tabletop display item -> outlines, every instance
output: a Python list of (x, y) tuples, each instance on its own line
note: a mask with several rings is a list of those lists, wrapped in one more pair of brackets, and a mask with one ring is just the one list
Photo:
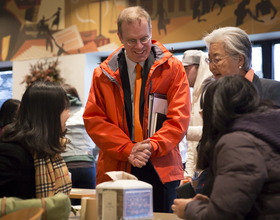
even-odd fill
[(98, 211), (98, 220), (114, 220), (147, 219), (153, 219), (153, 202), (152, 185), (139, 180), (134, 176), (130, 174), (123, 172), (106, 172), (113, 180), (113, 181), (104, 182), (97, 185), (96, 190), (97, 203)]

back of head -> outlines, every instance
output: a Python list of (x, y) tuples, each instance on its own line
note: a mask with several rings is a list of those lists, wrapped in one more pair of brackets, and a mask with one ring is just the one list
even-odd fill
[(77, 90), (75, 87), (69, 84), (64, 83), (64, 84), (61, 85), (63, 89), (64, 89), (67, 94), (69, 94), (74, 97), (78, 98), (80, 100)]
[(203, 132), (200, 146), (198, 152), (197, 169), (204, 169), (210, 166), (215, 146), (220, 137), (226, 133), (228, 128), (234, 120), (245, 114), (258, 111), (260, 104), (260, 97), (254, 85), (244, 77), (239, 75), (232, 75), (223, 77), (211, 83), (207, 88), (204, 99), (203, 110)]
[(80, 99), (76, 88), (73, 86), (69, 84), (62, 84), (62, 87), (65, 91), (66, 92), (70, 102), (71, 107), (72, 106), (82, 106), (82, 103)]
[(122, 22), (124, 21), (130, 24), (135, 21), (137, 20), (140, 22), (141, 22), (141, 18), (145, 17), (144, 18), (147, 20), (150, 32), (151, 34), (151, 18), (147, 11), (139, 6), (134, 6), (136, 7), (130, 7), (126, 8), (119, 14), (117, 22), (118, 28), (118, 34), (119, 32), (121, 39), (122, 37)]
[(5, 126), (8, 124), (12, 123), (17, 116), (18, 110), (20, 105), (20, 101), (16, 99), (9, 99), (5, 101), (1, 107), (0, 112), (0, 128), (1, 128)]
[(245, 31), (237, 27), (222, 27), (224, 28), (219, 28), (214, 30), (210, 33), (205, 34), (204, 38), (203, 39), (205, 42), (207, 47), (209, 48), (211, 44), (216, 43), (218, 42), (223, 44), (224, 46), (225, 51), (232, 55), (236, 55), (240, 54), (244, 56), (245, 60), (243, 65), (243, 69), (248, 72), (251, 67), (252, 57), (252, 46), (249, 37)]
[(28, 147), (32, 152), (36, 152), (38, 156), (54, 155), (55, 153), (62, 152), (59, 140), (63, 135), (60, 119), (60, 116), (64, 109), (69, 108), (69, 101), (65, 92), (62, 87), (55, 83), (39, 81), (40, 82), (35, 82), (27, 88), (22, 98), (17, 120), (5, 129), (1, 137), (4, 142), (16, 141)]
[[(254, 85), (248, 80), (245, 77), (237, 75), (223, 77), (210, 84), (205, 94), (203, 109), (203, 120), (205, 121), (205, 125), (208, 124), (216, 129), (220, 132), (224, 132), (233, 120), (245, 114), (257, 111), (260, 104), (260, 97)], [(212, 117), (208, 118), (210, 114)]]
[(27, 120), (30, 124), (34, 123), (34, 127), (38, 122), (45, 122), (47, 125), (52, 119), (51, 123), (54, 123), (55, 119), (60, 117), (60, 115), (69, 103), (68, 104), (68, 99), (65, 92), (62, 87), (55, 83), (39, 81), (34, 83), (29, 87), (27, 89), (23, 95), (18, 117), (21, 122), (22, 119), (22, 122)]

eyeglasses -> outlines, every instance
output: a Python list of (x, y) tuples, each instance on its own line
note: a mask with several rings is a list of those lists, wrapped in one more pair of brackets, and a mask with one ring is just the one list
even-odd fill
[(232, 55), (227, 55), (229, 56), (220, 57), (216, 57), (213, 59), (206, 58), (205, 60), (207, 64), (213, 63), (215, 65), (219, 65), (221, 61), (231, 56)]
[[(124, 41), (127, 45), (132, 46), (138, 45), (137, 44), (138, 40), (134, 39), (129, 39), (131, 40)], [(139, 40), (141, 44), (145, 44), (149, 42), (151, 40), (151, 36), (148, 36), (144, 37)]]

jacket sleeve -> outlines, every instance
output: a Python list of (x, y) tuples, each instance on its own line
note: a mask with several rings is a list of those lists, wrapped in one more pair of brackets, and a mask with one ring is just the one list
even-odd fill
[[(150, 139), (154, 149), (154, 152), (151, 157), (157, 157), (162, 156), (167, 154), (176, 147), (183, 138), (187, 131), (190, 119), (191, 102), (189, 85), (184, 68), (182, 64), (178, 59), (173, 57), (169, 60), (167, 64), (164, 64), (162, 68), (163, 70), (159, 78), (165, 83), (158, 85), (159, 90), (163, 87), (167, 88), (167, 97), (168, 103), (167, 116), (167, 120), (163, 124), (162, 128), (155, 133)], [(156, 84), (154, 80), (153, 86)], [(155, 90), (154, 93), (159, 91)]]
[(188, 141), (187, 160), (185, 166), (184, 178), (185, 177), (193, 177), (195, 173), (196, 168), (197, 154), (197, 145), (202, 135), (202, 126), (189, 126), (188, 129), (187, 134), (186, 136)]
[(202, 126), (190, 126), (188, 127), (187, 136), (187, 140), (190, 141), (196, 141), (196, 142), (200, 141), (200, 140), (202, 136)]
[(268, 174), (267, 173), (264, 159), (257, 147), (256, 139), (250, 134), (243, 132), (235, 132), (224, 135), (218, 142), (215, 148), (214, 159), (214, 167), (216, 164), (215, 180), (209, 204), (198, 200), (197, 199), (187, 204), (185, 211), (185, 216), (187, 220), (198, 219), (200, 220), (205, 219), (211, 219), (220, 220), (225, 219), (229, 220), (234, 219), (244, 219), (245, 214), (249, 213), (258, 195), (262, 189), (265, 180)]
[(189, 177), (193, 177), (195, 173), (196, 167), (197, 153), (196, 146), (192, 143), (193, 144), (188, 143), (187, 156), (187, 160), (185, 166), (184, 178)]
[[(109, 81), (106, 76), (102, 75), (102, 71), (100, 67), (99, 67), (94, 70), (93, 77), (88, 99), (83, 116), (84, 121), (87, 132), (97, 146), (107, 155), (113, 159), (123, 161), (127, 161), (132, 148), (134, 145), (127, 134), (124, 131), (124, 121), (122, 124), (120, 121), (120, 117), (117, 112), (117, 107), (121, 108), (120, 112), (125, 110), (121, 110), (123, 105), (120, 99), (116, 101), (115, 94), (115, 88), (112, 83), (108, 82)], [(123, 111), (119, 114), (125, 114)], [(125, 118), (125, 115), (120, 116)]]

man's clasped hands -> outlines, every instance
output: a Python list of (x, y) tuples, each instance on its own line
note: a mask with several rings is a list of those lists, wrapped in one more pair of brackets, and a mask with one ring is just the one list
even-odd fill
[(151, 154), (151, 148), (150, 139), (146, 139), (141, 142), (137, 142), (132, 149), (130, 154), (128, 158), (128, 161), (135, 167), (141, 168), (141, 167), (145, 166), (149, 159)]

